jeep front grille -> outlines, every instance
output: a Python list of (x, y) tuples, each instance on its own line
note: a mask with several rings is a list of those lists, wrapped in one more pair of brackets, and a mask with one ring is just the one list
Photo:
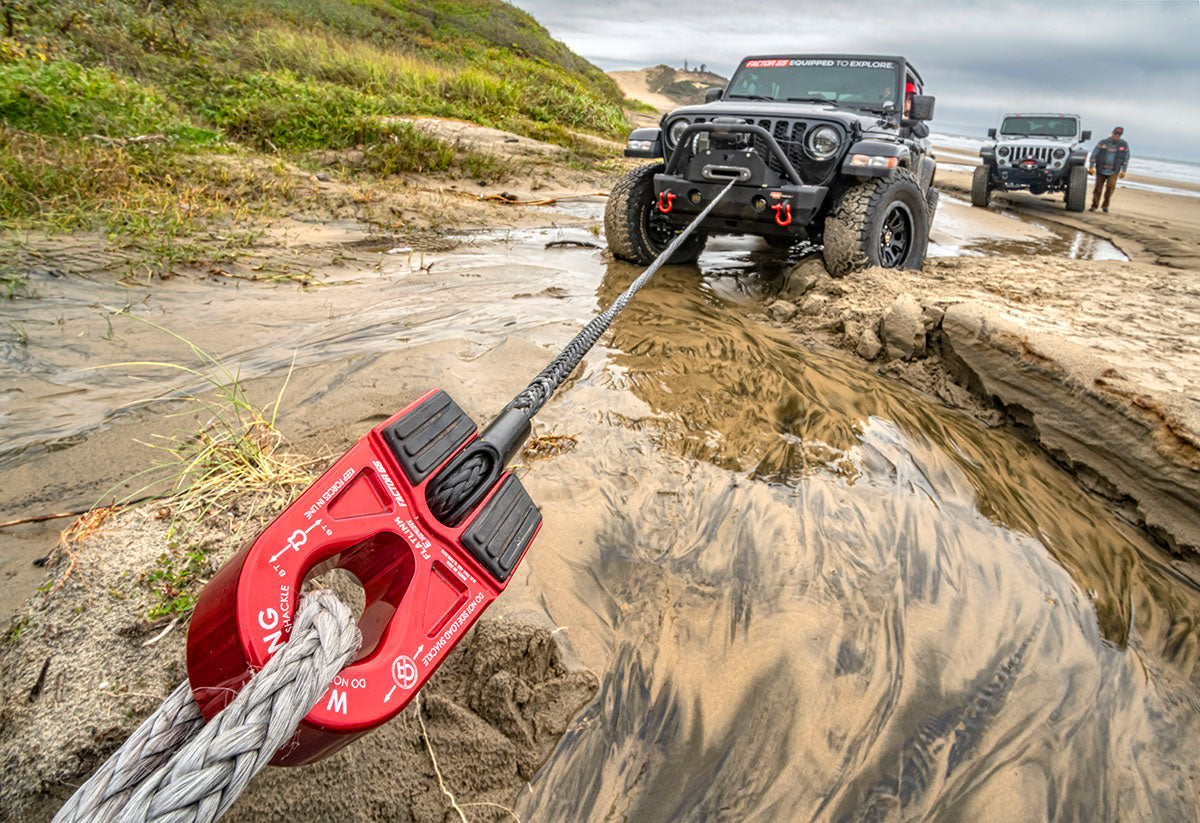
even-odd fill
[[(805, 121), (788, 118), (774, 119), (766, 119), (738, 118), (744, 123), (759, 126), (770, 132), (806, 184), (820, 185), (826, 182), (836, 168), (842, 152), (825, 161), (818, 161), (808, 155), (804, 149), (804, 137), (809, 126)], [(770, 170), (782, 176), (783, 170), (778, 160), (761, 141), (752, 138), (753, 148)], [(697, 118), (692, 122), (699, 123), (707, 122), (705, 118)]]
[(1013, 146), (1008, 159), (1014, 163), (1018, 163), (1027, 158), (1031, 158), (1040, 162), (1049, 162), (1053, 148), (1047, 147), (1021, 146)]

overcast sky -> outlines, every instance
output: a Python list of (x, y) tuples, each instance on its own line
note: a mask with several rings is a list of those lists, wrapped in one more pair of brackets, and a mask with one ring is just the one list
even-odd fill
[(935, 131), (981, 136), (1006, 111), (1070, 111), (1081, 115), (1098, 138), (1120, 122), (1133, 153), (1195, 161), (1200, 158), (1200, 0), (1101, 0), (1087, 3), (1053, 0), (986, 3), (943, 0), (842, 2), (794, 0), (710, 0), (654, 2), (623, 0), (596, 4), (571, 0), (512, 0), (571, 48), (604, 70), (637, 69), (662, 63), (678, 66), (704, 63), (727, 78), (743, 55), (782, 52), (829, 52), (900, 54), (907, 57), (924, 77), (927, 92), (937, 96)]

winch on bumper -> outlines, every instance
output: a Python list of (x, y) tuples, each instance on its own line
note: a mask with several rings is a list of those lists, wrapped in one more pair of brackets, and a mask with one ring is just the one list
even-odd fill
[[(742, 123), (698, 123), (685, 128), (663, 172), (654, 176), (656, 209), (673, 223), (685, 225), (709, 203), (732, 177), (739, 181), (700, 227), (701, 232), (734, 233), (752, 228), (756, 235), (800, 236), (824, 200), (828, 190), (825, 186), (806, 185), (774, 137), (763, 127)], [(779, 173), (769, 168), (756, 149), (756, 145), (766, 148), (783, 170)]]

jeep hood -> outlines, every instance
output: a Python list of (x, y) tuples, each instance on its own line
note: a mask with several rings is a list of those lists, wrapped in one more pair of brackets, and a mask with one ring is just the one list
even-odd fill
[(758, 118), (810, 118), (838, 122), (848, 129), (856, 122), (865, 132), (878, 127), (881, 115), (875, 113), (833, 104), (786, 102), (774, 102), (746, 99), (736, 99), (681, 107), (672, 111), (663, 118), (663, 123), (678, 116), (687, 116), (691, 118), (702, 116), (708, 119), (719, 117)]
[(1011, 143), (1018, 142), (1024, 144), (1035, 143), (1043, 143), (1048, 145), (1069, 144), (1079, 140), (1078, 135), (1068, 137), (1062, 136), (1001, 135), (997, 139), (997, 143)]

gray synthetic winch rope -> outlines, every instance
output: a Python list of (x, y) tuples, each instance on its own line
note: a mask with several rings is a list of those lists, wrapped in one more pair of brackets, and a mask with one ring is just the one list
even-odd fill
[(54, 823), (121, 823), (214, 821), (229, 808), (251, 780), (268, 763), (357, 650), (362, 640), (354, 615), (331, 591), (317, 591), (301, 598), (290, 639), (241, 690), (226, 708), (205, 726), (185, 681), (109, 760), (99, 768), (54, 817)]

